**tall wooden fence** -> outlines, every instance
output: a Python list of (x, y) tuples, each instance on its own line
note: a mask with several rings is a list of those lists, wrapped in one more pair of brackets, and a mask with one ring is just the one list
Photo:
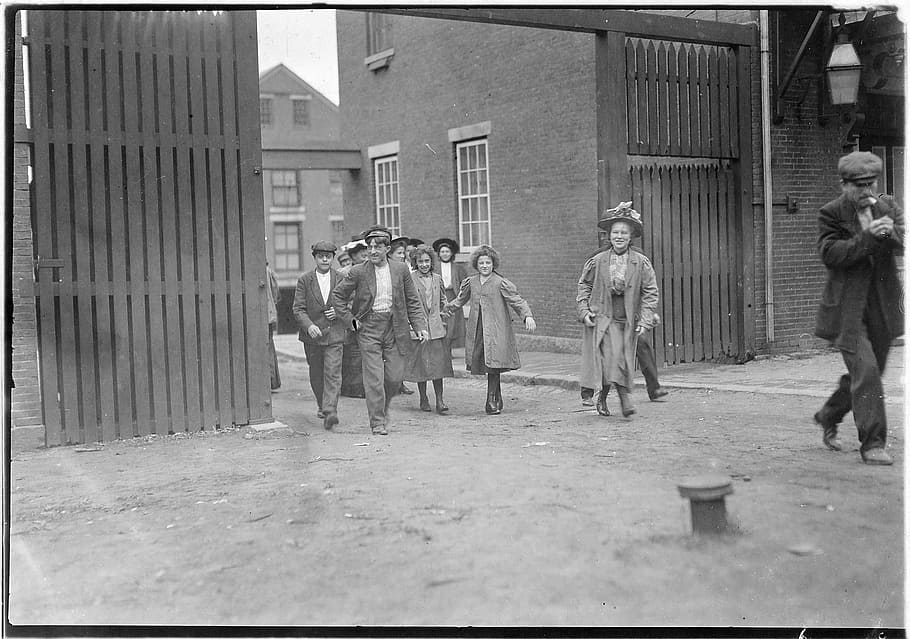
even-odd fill
[(740, 161), (741, 133), (750, 134), (748, 119), (740, 109), (741, 64), (733, 47), (627, 38), (625, 43), (628, 162), (633, 201), (644, 217), (643, 250), (653, 261), (661, 292), (660, 313), (663, 323), (652, 333), (658, 360), (670, 363), (689, 362), (738, 354), (742, 349), (742, 273), (744, 256), (740, 191), (743, 165)]
[(268, 420), (271, 416), (268, 364), (260, 140), (259, 136), (256, 20), (254, 12), (110, 11), (27, 11), (27, 43), (33, 150), (32, 206), (36, 248), (40, 370), (47, 443), (107, 441), (117, 438), (198, 430)]

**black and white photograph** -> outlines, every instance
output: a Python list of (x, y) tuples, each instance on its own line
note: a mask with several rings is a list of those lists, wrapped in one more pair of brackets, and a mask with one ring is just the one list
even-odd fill
[(889, 5), (297, 4), (34, 4), (4, 5), (7, 99), (4, 634), (82, 636), (275, 628), (283, 633), (536, 631), (734, 629), (809, 638), (850, 627), (863, 636), (902, 637), (906, 622), (904, 256), (907, 9)]

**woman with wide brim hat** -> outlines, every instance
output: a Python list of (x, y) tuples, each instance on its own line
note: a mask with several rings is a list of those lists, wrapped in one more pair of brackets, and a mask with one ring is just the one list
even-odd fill
[(580, 382), (582, 387), (601, 388), (597, 404), (597, 413), (606, 416), (610, 414), (606, 404), (606, 399), (611, 386), (615, 386), (620, 399), (623, 417), (629, 417), (636, 412), (630, 397), (638, 334), (654, 327), (656, 310), (659, 297), (655, 274), (649, 259), (641, 252), (631, 247), (631, 238), (641, 236), (643, 228), (640, 214), (632, 208), (632, 202), (621, 202), (618, 206), (605, 211), (598, 222), (598, 227), (609, 234), (610, 247), (586, 261), (578, 282), (577, 301), (578, 320), (584, 325)]
[[(443, 280), (446, 302), (453, 301), (460, 290), (462, 283), (467, 276), (467, 271), (464, 264), (455, 261), (455, 257), (459, 250), (459, 242), (449, 238), (439, 238), (433, 242), (432, 246), (438, 257), (436, 268)], [(449, 348), (463, 348), (465, 344), (465, 313), (455, 312), (448, 320), (446, 328), (447, 332), (446, 339)]]

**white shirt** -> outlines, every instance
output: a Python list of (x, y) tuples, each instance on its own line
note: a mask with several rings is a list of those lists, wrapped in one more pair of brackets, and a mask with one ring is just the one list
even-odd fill
[(331, 292), (331, 270), (323, 274), (316, 270), (316, 275), (322, 297), (325, 304), (327, 304), (329, 296)]
[(452, 288), (452, 266), (451, 262), (440, 262), (440, 273), (444, 284), (444, 288)]
[(376, 287), (376, 293), (372, 309), (375, 312), (387, 312), (391, 310), (392, 302), (392, 293), (391, 270), (387, 262), (383, 267), (375, 267)]

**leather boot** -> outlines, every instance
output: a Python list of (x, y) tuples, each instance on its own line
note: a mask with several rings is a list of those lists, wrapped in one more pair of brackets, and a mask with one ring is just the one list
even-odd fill
[(623, 417), (629, 417), (637, 412), (632, 404), (632, 403), (629, 391), (626, 387), (618, 384), (616, 384), (617, 393), (619, 395)]
[(492, 415), (501, 413), (501, 409), (498, 405), (496, 393), (496, 387), (498, 380), (498, 374), (488, 373), (487, 376), (487, 395), (485, 407), (485, 412)]
[(420, 401), (419, 406), (421, 411), (426, 412), (431, 412), (431, 409), (427, 394), (427, 387), (426, 382), (418, 382), (417, 384), (420, 395)]
[(607, 406), (607, 402), (606, 401), (609, 389), (609, 385), (602, 386), (602, 388), (598, 396), (596, 404), (596, 409), (598, 414), (604, 416), (610, 416), (610, 412)]
[(499, 374), (496, 374), (495, 381), (495, 398), (497, 413), (501, 412), (503, 408), (503, 401), (501, 387), (501, 379)]
[(436, 412), (439, 414), (445, 414), (449, 409), (443, 399), (443, 388), (442, 379), (433, 381), (436, 400)]

